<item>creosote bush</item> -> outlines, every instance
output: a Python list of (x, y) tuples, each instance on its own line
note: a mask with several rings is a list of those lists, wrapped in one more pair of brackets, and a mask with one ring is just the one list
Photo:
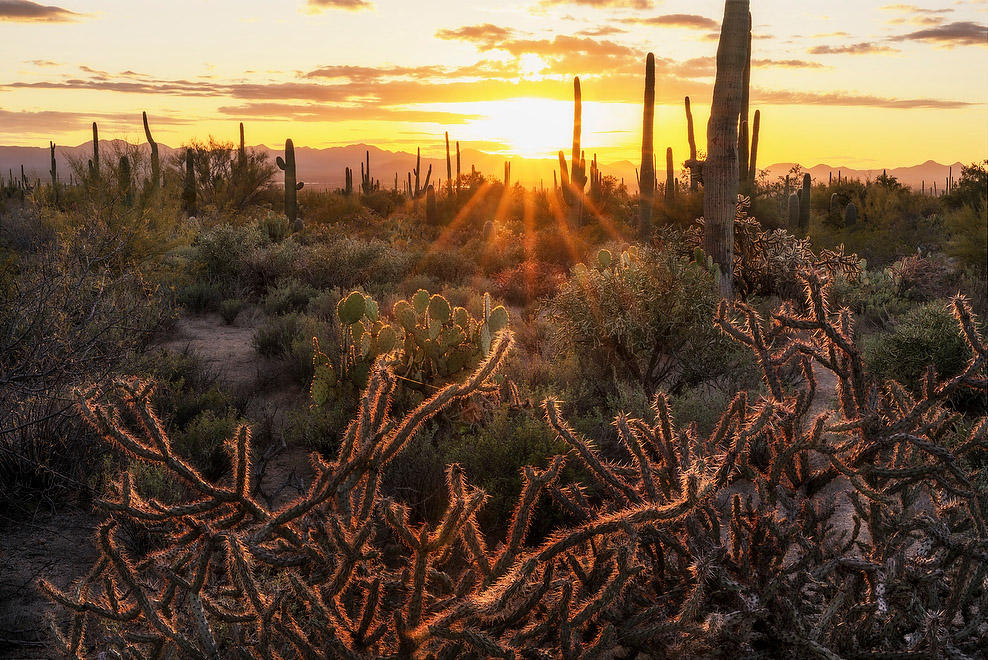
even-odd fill
[[(253, 498), (250, 430), (242, 425), (226, 442), (231, 475), (215, 485), (178, 457), (150, 405), (151, 383), (121, 379), (111, 391), (81, 390), (77, 396), (83, 416), (107, 440), (183, 481), (196, 495), (189, 503), (169, 505), (145, 499), (125, 473), (104, 504), (112, 515), (96, 532), (101, 555), (86, 578), (66, 592), (42, 580), (41, 589), (71, 617), (67, 629), (53, 628), (62, 652), (75, 657), (102, 651), (110, 656), (255, 657), (739, 657), (975, 656), (985, 647), (988, 563), (984, 492), (972, 482), (971, 456), (985, 447), (988, 419), (975, 420), (958, 441), (955, 415), (943, 403), (961, 390), (985, 391), (988, 352), (964, 299), (953, 300), (954, 317), (972, 357), (949, 379), (928, 368), (916, 393), (868, 374), (847, 310), (831, 311), (828, 287), (817, 272), (806, 273), (805, 313), (785, 304), (766, 319), (744, 304), (719, 306), (716, 326), (755, 355), (768, 394), (757, 400), (738, 393), (707, 436), (675, 424), (666, 395), (656, 394), (646, 420), (619, 414), (613, 422), (624, 455), (608, 458), (565, 422), (562, 403), (550, 398), (542, 404), (547, 424), (569, 450), (521, 471), (520, 493), (503, 537), (490, 539), (478, 520), (488, 496), (455, 463), (446, 470), (447, 507), (436, 519), (414, 519), (400, 496), (382, 497), (382, 475), (427, 420), (462, 398), (487, 392), (512, 343), (507, 331), (498, 336), (487, 360), (466, 381), (438, 390), (411, 412), (392, 418), (391, 397), (398, 379), (378, 360), (334, 461), (313, 456), (315, 477), (308, 493), (274, 511)], [(165, 548), (137, 562), (121, 544), (116, 527), (129, 517), (152, 521), (164, 527)], [(838, 409), (811, 416), (822, 369), (837, 381)], [(550, 501), (561, 519), (551, 532), (534, 534), (534, 511)], [(851, 505), (850, 520), (834, 517), (837, 502), (819, 495), (834, 487)], [(785, 385), (794, 367), (802, 372), (801, 386)], [(579, 482), (563, 470), (576, 467)]]

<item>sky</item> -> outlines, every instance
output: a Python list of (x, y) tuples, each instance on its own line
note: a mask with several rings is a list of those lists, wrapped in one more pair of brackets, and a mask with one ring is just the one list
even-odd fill
[[(445, 130), (463, 145), (497, 153), (541, 158), (570, 147), (574, 75), (580, 75), (583, 90), (584, 144), (605, 162), (640, 159), (644, 59), (652, 51), (657, 59), (656, 151), (672, 146), (678, 162), (688, 157), (683, 96), (691, 96), (700, 150), (704, 149), (723, 0), (291, 0), (47, 0), (55, 6), (22, 0), (0, 0), (0, 145), (47, 146), (49, 140), (72, 146), (88, 141), (91, 121), (99, 121), (101, 139), (144, 140), (139, 113), (148, 111), (156, 141), (175, 146), (193, 139), (236, 140), (238, 122), (245, 121), (248, 144), (280, 145), (289, 136), (299, 145), (323, 147), (360, 143), (439, 156)], [(971, 162), (988, 158), (988, 0), (917, 0), (918, 4), (891, 3), (887, 0), (753, 0), (752, 107), (762, 110), (760, 163), (793, 162), (867, 168), (913, 165), (929, 160)]]

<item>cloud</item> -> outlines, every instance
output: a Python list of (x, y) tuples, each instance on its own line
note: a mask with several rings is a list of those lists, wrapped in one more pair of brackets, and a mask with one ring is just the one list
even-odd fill
[(641, 9), (650, 9), (653, 5), (652, 0), (542, 0), (541, 5), (544, 6), (567, 5), (575, 5), (598, 8), (618, 8)]
[(912, 32), (907, 34), (895, 36), (891, 39), (899, 42), (908, 41), (922, 41), (934, 43), (941, 46), (950, 47), (968, 45), (988, 45), (988, 26), (970, 22), (965, 21), (961, 22), (954, 22)]
[(799, 59), (787, 59), (783, 60), (765, 59), (752, 59), (752, 65), (756, 67), (769, 68), (827, 68), (824, 64), (816, 62)]
[(766, 90), (756, 89), (751, 92), (752, 99), (762, 103), (782, 105), (818, 105), (852, 107), (871, 107), (893, 109), (958, 109), (981, 105), (972, 102), (943, 99), (922, 98), (916, 99), (901, 99), (868, 95), (861, 95), (838, 91), (826, 93), (801, 92), (786, 90)]
[(638, 18), (627, 18), (622, 20), (623, 23), (652, 26), (712, 30), (716, 30), (720, 28), (720, 23), (713, 19), (698, 15), (692, 14), (682, 14), (680, 13)]
[(50, 67), (59, 66), (60, 63), (52, 60), (37, 59), (33, 60), (29, 60), (24, 62), (37, 67)]
[(307, 9), (311, 12), (320, 12), (333, 9), (339, 9), (353, 11), (372, 9), (373, 5), (365, 0), (307, 0)]
[(279, 120), (313, 122), (357, 120), (374, 121), (399, 121), (413, 123), (437, 123), (450, 125), (463, 124), (480, 117), (479, 115), (444, 112), (438, 112), (399, 108), (361, 105), (289, 104), (283, 103), (249, 103), (238, 106), (222, 106), (217, 110), (222, 114), (234, 117), (249, 118), (260, 117)]
[(837, 54), (864, 55), (869, 54), (876, 54), (898, 52), (898, 49), (878, 43), (872, 42), (862, 42), (858, 43), (836, 46), (824, 45), (816, 46), (809, 49), (810, 54), (824, 55)]
[[(25, 133), (54, 133), (85, 129), (94, 121), (99, 121), (108, 128), (124, 130), (131, 130), (140, 124), (140, 116), (136, 114), (121, 114), (55, 111), (14, 111), (0, 108), (0, 124), (6, 134)], [(185, 125), (194, 123), (193, 118), (156, 116), (154, 122), (159, 125)]]
[(498, 43), (513, 37), (515, 33), (512, 29), (488, 23), (477, 25), (465, 26), (449, 29), (441, 29), (436, 32), (436, 37), (445, 40), (459, 40), (471, 42), (486, 50), (496, 48)]
[(86, 16), (60, 7), (43, 5), (27, 0), (0, 0), (0, 22), (42, 22), (57, 23), (74, 22), (82, 19)]

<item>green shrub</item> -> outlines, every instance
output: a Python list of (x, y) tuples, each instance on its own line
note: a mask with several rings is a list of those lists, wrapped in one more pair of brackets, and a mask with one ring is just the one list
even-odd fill
[(864, 355), (870, 371), (878, 378), (896, 381), (917, 391), (921, 378), (928, 365), (934, 365), (940, 378), (948, 378), (958, 374), (970, 357), (970, 350), (964, 339), (957, 334), (957, 322), (944, 302), (933, 302), (912, 310), (896, 320), (891, 331), (870, 336), (864, 342)]
[(595, 379), (625, 380), (635, 382), (650, 396), (662, 386), (673, 392), (690, 385), (724, 376), (739, 377), (746, 373), (749, 358), (711, 324), (718, 300), (710, 272), (696, 264), (666, 251), (647, 248), (642, 250), (632, 249), (623, 254), (589, 266), (578, 263), (548, 307), (556, 326), (556, 340), (579, 356), (585, 372)]
[(244, 300), (237, 298), (223, 300), (220, 306), (220, 314), (224, 322), (228, 325), (232, 325), (244, 307)]
[(195, 417), (183, 430), (171, 434), (173, 446), (179, 454), (185, 458), (209, 479), (214, 481), (220, 478), (229, 467), (229, 458), (224, 446), (226, 439), (232, 437), (242, 420), (231, 411), (218, 414), (210, 409)]
[(310, 301), (317, 293), (316, 289), (294, 278), (286, 278), (279, 281), (277, 285), (271, 288), (264, 300), (263, 305), (265, 313), (272, 315), (279, 315), (302, 311), (306, 308)]
[(223, 280), (237, 279), (242, 273), (246, 259), (252, 252), (268, 242), (268, 238), (254, 222), (238, 226), (222, 223), (199, 231), (193, 240), (194, 256), (194, 268), (211, 277)]
[(836, 278), (833, 288), (833, 302), (837, 308), (846, 307), (856, 314), (866, 328), (889, 329), (894, 318), (900, 316), (911, 308), (912, 304), (900, 295), (899, 282), (890, 270), (866, 271), (855, 281), (842, 277)]
[(191, 313), (198, 314), (217, 311), (223, 298), (221, 287), (217, 282), (210, 280), (196, 280), (179, 289), (176, 294), (176, 302)]
[(338, 328), (332, 324), (301, 313), (291, 313), (283, 316), (270, 317), (256, 328), (252, 341), (253, 348), (262, 356), (284, 360), (294, 379), (299, 383), (308, 385), (313, 375), (313, 353), (312, 340), (315, 336), (323, 347), (338, 346)]

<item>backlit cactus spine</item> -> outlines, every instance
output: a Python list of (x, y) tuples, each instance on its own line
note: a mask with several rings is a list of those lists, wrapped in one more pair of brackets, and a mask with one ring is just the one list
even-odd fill
[(284, 204), (285, 208), (285, 213), (290, 222), (294, 223), (298, 218), (298, 213), (297, 192), (303, 188), (304, 183), (297, 181), (295, 151), (293, 141), (289, 137), (285, 144), (285, 155), (283, 159), (280, 155), (276, 160), (277, 165), (285, 174), (284, 182), (285, 192), (285, 200)]

